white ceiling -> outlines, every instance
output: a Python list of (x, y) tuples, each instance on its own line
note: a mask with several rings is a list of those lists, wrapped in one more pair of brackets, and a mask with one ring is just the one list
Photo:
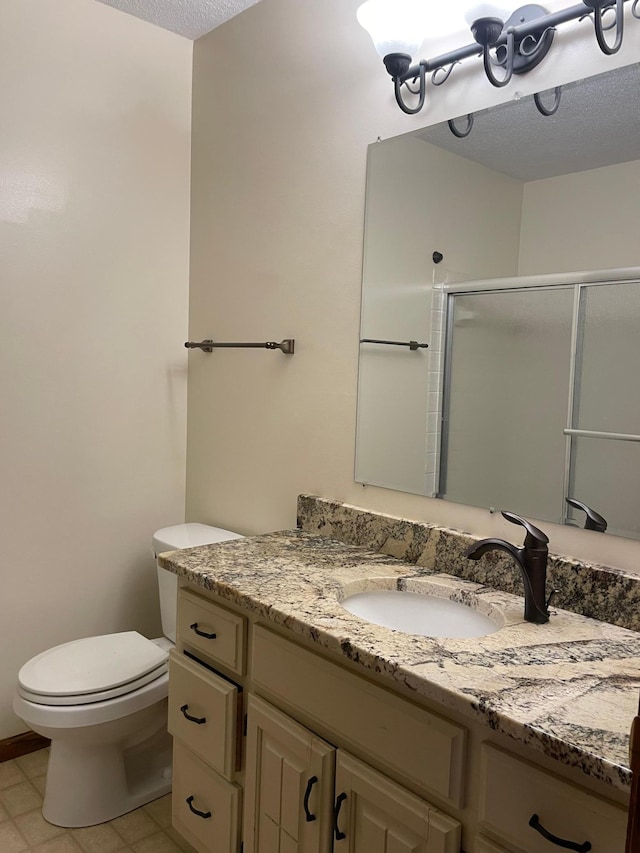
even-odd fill
[(253, 5), (260, 0), (98, 0), (103, 3), (168, 30), (191, 39), (196, 39)]

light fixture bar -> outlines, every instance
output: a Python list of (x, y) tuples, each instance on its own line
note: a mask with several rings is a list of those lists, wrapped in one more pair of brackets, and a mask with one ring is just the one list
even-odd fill
[[(384, 63), (394, 82), (397, 103), (403, 111), (410, 114), (418, 112), (424, 106), (426, 91), (426, 73), (432, 73), (432, 83), (438, 85), (448, 79), (449, 71), (438, 83), (433, 76), (440, 69), (450, 69), (454, 65), (472, 56), (482, 56), (487, 77), (494, 86), (502, 86), (509, 82), (511, 75), (525, 73), (535, 67), (548, 54), (557, 26), (587, 17), (593, 18), (597, 41), (602, 51), (609, 55), (616, 52), (622, 44), (624, 11), (624, 4), (631, 0), (584, 0), (580, 3), (548, 14), (541, 6), (531, 4), (517, 8), (505, 23), (499, 19), (481, 18), (471, 27), (477, 41), (430, 59), (423, 59), (411, 66), (411, 57), (406, 54), (390, 54), (384, 57)], [(401, 89), (404, 85), (418, 98), (417, 106), (409, 107), (403, 100)], [(609, 9), (616, 12), (616, 21), (604, 28), (602, 17)], [(616, 30), (615, 43), (610, 45), (603, 41), (603, 29)], [(505, 77), (500, 81), (494, 76), (490, 65), (504, 66)], [(635, 18), (640, 18), (640, 1), (633, 0), (632, 13)], [(502, 28), (497, 38), (493, 35), (501, 23)], [(481, 25), (488, 22), (495, 24), (494, 28)]]
[[(522, 41), (526, 37), (538, 34), (541, 30), (552, 29), (562, 24), (584, 17), (590, 13), (584, 2), (576, 5), (524, 23), (514, 27), (515, 36), (518, 41)], [(427, 73), (447, 66), (472, 56), (478, 56), (482, 54), (482, 47), (476, 43), (472, 43), (466, 46), (441, 55), (429, 60), (423, 60), (411, 67), (403, 77), (401, 83), (419, 77), (419, 67), (423, 64)], [(506, 44), (508, 34), (504, 31), (492, 47), (496, 47)], [(623, 4), (629, 0), (622, 0)]]

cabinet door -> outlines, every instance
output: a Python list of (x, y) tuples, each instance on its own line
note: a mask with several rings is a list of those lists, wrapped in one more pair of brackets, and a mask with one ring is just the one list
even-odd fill
[(346, 753), (339, 749), (337, 754), (336, 773), (336, 796), (334, 816), (334, 853), (460, 853), (461, 823), (440, 812), (428, 803)]
[(334, 777), (335, 749), (302, 726), (255, 696), (251, 696), (248, 705), (247, 730), (247, 758), (244, 837), (245, 853), (328, 853), (331, 849), (331, 819)]

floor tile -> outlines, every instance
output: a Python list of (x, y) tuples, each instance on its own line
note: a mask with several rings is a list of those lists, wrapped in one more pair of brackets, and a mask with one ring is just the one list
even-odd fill
[(144, 806), (144, 811), (152, 817), (160, 827), (165, 828), (171, 826), (172, 822), (171, 803), (171, 793)]
[(178, 831), (171, 827), (165, 829), (166, 834), (170, 837), (183, 853), (198, 853), (194, 847), (182, 837)]
[(124, 848), (127, 844), (125, 840), (113, 827), (110, 823), (105, 823), (90, 827), (75, 829), (71, 830), (71, 835), (80, 846), (84, 853), (116, 853)]
[(19, 757), (14, 761), (29, 780), (39, 776), (46, 774), (49, 757), (49, 749), (47, 748)]
[(41, 807), (42, 803), (42, 798), (38, 791), (32, 786), (30, 782), (25, 781), (16, 785), (0, 790), (0, 803), (12, 817), (28, 812)]
[(28, 853), (83, 853), (82, 849), (75, 841), (70, 834), (65, 832), (64, 834), (55, 838), (38, 845), (32, 848)]
[(9, 815), (2, 805), (0, 803), (0, 823), (1, 823), (9, 819)]
[(160, 832), (132, 845), (134, 853), (183, 853), (177, 845), (165, 832)]
[(34, 846), (63, 833), (65, 830), (57, 826), (52, 825), (45, 820), (40, 809), (37, 809), (15, 817), (14, 822), (30, 845)]
[(125, 840), (129, 844), (158, 832), (158, 824), (142, 809), (138, 809), (112, 821), (111, 824), (114, 828)]
[(46, 775), (42, 775), (31, 779), (31, 782), (39, 793), (44, 797), (45, 790), (46, 784)]
[(4, 853), (23, 853), (23, 851), (28, 851), (28, 844), (15, 825), (11, 820), (0, 825), (0, 850)]
[(17, 784), (26, 780), (26, 778), (22, 771), (14, 760), (0, 763), (0, 790)]

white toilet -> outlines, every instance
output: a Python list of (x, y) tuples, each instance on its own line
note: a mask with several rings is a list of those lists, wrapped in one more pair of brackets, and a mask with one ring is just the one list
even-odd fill
[[(52, 740), (42, 814), (49, 823), (66, 827), (88, 826), (109, 821), (171, 791), (171, 738), (167, 731), (168, 654), (175, 641), (178, 577), (157, 566), (164, 638), (149, 640), (134, 631), (80, 639), (49, 649), (31, 659), (21, 668), (13, 704), (15, 713), (34, 731)], [(153, 538), (154, 556), (167, 551), (242, 538), (238, 533), (191, 522), (158, 530)]]

